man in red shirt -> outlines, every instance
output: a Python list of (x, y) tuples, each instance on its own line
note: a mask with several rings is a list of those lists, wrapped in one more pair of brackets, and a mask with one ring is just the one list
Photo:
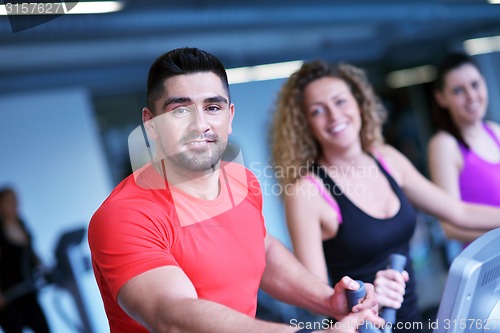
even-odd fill
[(92, 217), (89, 227), (89, 240), (95, 276), (101, 293), (112, 333), (133, 332), (297, 332), (297, 327), (255, 320), (258, 287), (280, 300), (341, 320), (336, 330), (354, 332), (356, 324), (368, 319), (380, 324), (382, 320), (375, 315), (377, 304), (372, 285), (367, 285), (367, 298), (350, 313), (344, 290), (358, 288), (357, 283), (347, 276), (333, 289), (309, 273), (280, 242), (266, 233), (262, 211), (262, 195), (257, 179), (248, 169), (234, 162), (221, 162), (227, 143), (234, 114), (234, 106), (231, 102), (226, 72), (219, 60), (207, 52), (193, 48), (184, 48), (171, 51), (158, 58), (151, 66), (148, 79), (148, 105), (142, 112), (145, 134), (155, 142), (154, 159), (119, 184)]

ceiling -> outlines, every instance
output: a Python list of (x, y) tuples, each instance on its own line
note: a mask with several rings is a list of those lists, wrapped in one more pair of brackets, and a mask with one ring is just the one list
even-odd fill
[[(85, 86), (95, 95), (102, 95), (143, 91), (149, 66), (157, 56), (175, 47), (194, 46), (208, 50), (218, 56), (228, 68), (294, 60), (327, 59), (333, 61), (348, 61), (374, 69), (381, 74), (392, 70), (435, 62), (438, 56), (448, 49), (459, 47), (464, 39), (492, 35), (500, 35), (500, 5), (490, 5), (484, 0), (406, 0), (372, 1), (352, 0), (348, 1), (260, 0), (145, 0), (125, 2), (125, 9), (119, 13), (90, 15), (63, 15), (43, 24), (18, 32), (13, 32), (12, 17), (0, 16), (0, 94), (26, 90), (75, 86)], [(17, 24), (21, 20), (29, 26), (37, 17), (15, 17)]]

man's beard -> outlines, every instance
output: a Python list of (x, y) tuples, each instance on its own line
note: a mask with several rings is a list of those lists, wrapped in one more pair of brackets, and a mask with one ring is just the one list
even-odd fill
[(183, 152), (170, 156), (170, 160), (180, 167), (187, 170), (192, 171), (206, 171), (215, 167), (221, 159), (224, 152), (226, 146), (225, 142), (220, 142), (209, 151), (206, 151), (202, 153), (194, 152), (196, 151)]
[[(199, 150), (195, 148), (186, 150), (168, 157), (171, 161), (179, 167), (186, 170), (196, 172), (207, 171), (215, 168), (222, 158), (227, 146), (227, 141), (223, 141), (216, 135), (205, 135), (204, 139), (208, 139), (212, 142), (206, 147), (203, 147)], [(196, 138), (184, 138), (182, 142), (188, 142)]]

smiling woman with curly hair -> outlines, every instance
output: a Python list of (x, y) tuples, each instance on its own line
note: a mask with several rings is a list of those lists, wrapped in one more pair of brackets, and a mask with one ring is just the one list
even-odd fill
[(360, 69), (348, 64), (341, 64), (337, 66), (332, 66), (323, 60), (304, 64), (300, 70), (292, 75), (281, 89), (271, 131), (272, 139), (272, 152), (273, 166), (280, 167), (286, 166), (286, 170), (291, 170), (292, 174), (288, 174), (278, 179), (283, 186), (295, 182), (299, 176), (297, 170), (302, 170), (304, 166), (308, 166), (317, 161), (321, 153), (321, 148), (311, 130), (302, 106), (304, 102), (303, 91), (308, 84), (317, 79), (328, 76), (341, 78), (350, 88), (360, 108), (363, 121), (360, 135), (363, 151), (369, 151), (373, 146), (384, 143), (382, 135), (382, 125), (386, 118), (386, 111), (379, 99), (375, 94), (364, 72)]

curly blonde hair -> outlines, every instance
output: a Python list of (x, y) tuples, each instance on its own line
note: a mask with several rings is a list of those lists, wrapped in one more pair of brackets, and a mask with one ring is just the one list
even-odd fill
[(360, 134), (361, 143), (363, 151), (367, 152), (376, 145), (384, 142), (382, 134), (382, 126), (386, 118), (386, 110), (376, 95), (363, 70), (349, 64), (343, 64), (334, 65), (319, 60), (303, 64), (299, 70), (292, 74), (282, 87), (279, 93), (270, 133), (272, 154), (271, 163), (276, 170), (286, 171), (279, 174), (278, 180), (283, 187), (294, 182), (303, 174), (299, 170), (307, 169), (319, 160), (321, 149), (309, 126), (305, 110), (303, 110), (303, 94), (307, 84), (324, 77), (334, 77), (343, 80), (349, 87), (360, 109), (362, 122)]

